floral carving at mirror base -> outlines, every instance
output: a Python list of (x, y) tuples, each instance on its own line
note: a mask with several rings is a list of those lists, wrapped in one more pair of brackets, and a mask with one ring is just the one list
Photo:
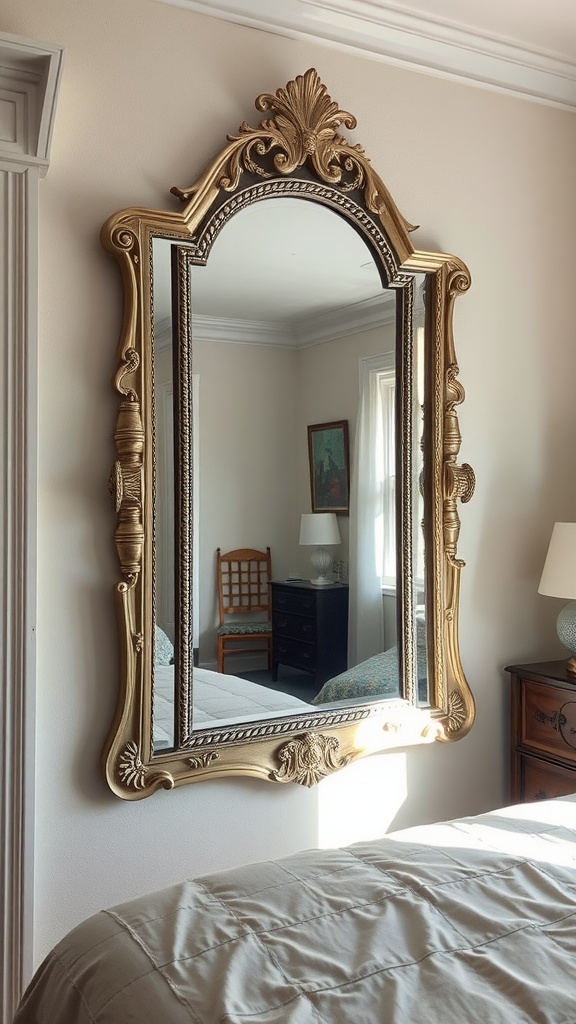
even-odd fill
[[(469, 501), (475, 487), (472, 468), (458, 463), (461, 440), (456, 409), (465, 397), (459, 380), (452, 330), (454, 300), (471, 284), (466, 266), (453, 255), (415, 250), (410, 237), (414, 228), (405, 220), (360, 145), (348, 143), (339, 131), (356, 127), (355, 117), (337, 107), (313, 68), (276, 92), (259, 95), (255, 107), (268, 115), (256, 128), (244, 122), (191, 187), (170, 189), (181, 203), (176, 210), (125, 209), (109, 218), (102, 229), (102, 246), (118, 260), (124, 287), (124, 312), (114, 384), (120, 400), (115, 439), (117, 457), (109, 485), (117, 515), (115, 541), (122, 577), (115, 590), (121, 657), (118, 703), (103, 754), (103, 770), (114, 794), (136, 800), (160, 789), (234, 774), (309, 786), (366, 754), (417, 744), (460, 739), (473, 726), (475, 705), (461, 666), (458, 639), (459, 580), (463, 562), (456, 556), (460, 527), (457, 503)], [(391, 697), (365, 695), (331, 705), (311, 705), (250, 721), (245, 717), (204, 723), (198, 716), (199, 675), (192, 666), (193, 548), (192, 346), (195, 338), (190, 268), (209, 266), (214, 242), (241, 210), (265, 209), (269, 199), (316, 204), (347, 223), (356, 242), (359, 236), (377, 270), (378, 288), (395, 294), (397, 430), (396, 445), (396, 602), (398, 621), (395, 651), (399, 685)], [(175, 478), (169, 504), (160, 475), (156, 377), (162, 351), (160, 346), (162, 274), (170, 281), (174, 409), (173, 434), (166, 449), (174, 454)], [(173, 660), (161, 664), (155, 654), (160, 578), (167, 570), (160, 560), (161, 537), (167, 532), (175, 553), (166, 592), (176, 594)], [(159, 707), (168, 700), (172, 730), (167, 740), (158, 743)], [(418, 334), (415, 317), (417, 284), (423, 281), (423, 312)], [(419, 695), (420, 650), (424, 650), (426, 700)], [(155, 261), (159, 243), (171, 253), (171, 267)], [(412, 540), (420, 529), (424, 535), (420, 552)], [(422, 451), (422, 466), (414, 467), (415, 451)], [(421, 348), (422, 370), (416, 363)]]

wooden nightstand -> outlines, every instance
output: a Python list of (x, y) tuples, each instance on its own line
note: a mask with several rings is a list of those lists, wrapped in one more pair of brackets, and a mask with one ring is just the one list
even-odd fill
[(511, 797), (514, 802), (547, 799), (576, 792), (576, 683), (572, 683), (566, 671), (566, 660), (533, 664), (508, 666), (506, 670), (511, 674)]
[(342, 584), (316, 586), (308, 581), (294, 582), (272, 582), (273, 657), (272, 662), (273, 680), (277, 679), (278, 664), (283, 664), (312, 673), (318, 691), (326, 680), (346, 670), (347, 666), (348, 602), (348, 587)]

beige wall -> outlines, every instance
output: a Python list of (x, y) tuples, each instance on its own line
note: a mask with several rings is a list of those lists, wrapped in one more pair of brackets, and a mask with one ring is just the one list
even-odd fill
[(296, 461), (297, 352), (291, 348), (257, 345), (212, 342), (194, 342), (194, 372), (199, 374), (199, 417), (200, 507), (199, 511), (200, 603), (200, 662), (212, 665), (216, 659), (215, 626), (218, 620), (216, 589), (215, 552), (218, 547), (225, 551), (240, 547), (271, 548), (274, 578), (283, 578), (293, 568), (298, 539), (295, 491)]
[[(530, 660), (560, 653), (552, 636), (557, 602), (537, 596), (537, 583), (552, 523), (576, 516), (576, 476), (565, 458), (575, 434), (573, 313), (575, 117), (556, 109), (193, 15), (149, 0), (3, 0), (2, 30), (66, 45), (66, 56), (48, 179), (41, 184), (39, 563), (35, 896), (37, 960), (67, 928), (97, 909), (184, 876), (321, 843), (344, 842), (375, 834), (394, 824), (480, 811), (506, 799), (507, 693), (502, 667), (514, 659)], [(111, 586), (119, 575), (112, 547), (113, 518), (106, 490), (116, 406), (110, 383), (121, 312), (121, 289), (116, 267), (99, 247), (99, 226), (111, 212), (128, 205), (164, 205), (171, 185), (189, 186), (227, 134), (244, 120), (257, 121), (252, 100), (314, 64), (339, 104), (359, 116), (356, 133), (408, 219), (424, 226), (414, 234), (417, 246), (453, 251), (469, 262), (474, 286), (457, 304), (456, 333), (461, 378), (468, 393), (462, 410), (463, 456), (478, 472), (477, 496), (462, 512), (461, 554), (468, 564), (463, 576), (461, 631), (463, 661), (476, 695), (479, 715), (472, 733), (459, 744), (365, 759), (310, 791), (243, 780), (214, 781), (127, 805), (111, 797), (100, 778), (98, 756), (114, 707), (118, 660)]]

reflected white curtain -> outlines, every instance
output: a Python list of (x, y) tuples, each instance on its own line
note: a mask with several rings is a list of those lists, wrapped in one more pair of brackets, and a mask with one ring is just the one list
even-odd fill
[(349, 664), (353, 666), (384, 650), (382, 584), (390, 575), (395, 585), (395, 566), (390, 563), (395, 557), (394, 520), (394, 358), (392, 353), (360, 360), (360, 395), (351, 485), (349, 569)]

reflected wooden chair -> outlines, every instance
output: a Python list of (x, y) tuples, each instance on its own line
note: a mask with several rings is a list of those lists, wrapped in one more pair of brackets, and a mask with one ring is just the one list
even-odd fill
[(220, 624), (217, 631), (218, 671), (223, 672), (227, 655), (245, 653), (266, 653), (268, 670), (272, 668), (272, 629), (270, 603), (271, 561), (270, 547), (264, 551), (250, 548), (237, 549), (223, 553), (217, 548), (217, 584)]

